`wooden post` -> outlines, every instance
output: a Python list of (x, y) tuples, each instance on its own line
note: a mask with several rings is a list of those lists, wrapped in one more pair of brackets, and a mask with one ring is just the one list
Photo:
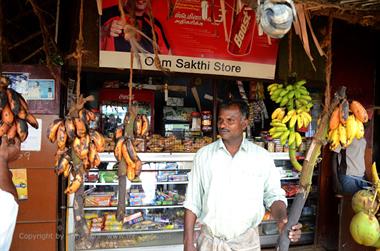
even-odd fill
[(304, 160), (300, 178), (300, 188), (296, 195), (295, 199), (293, 201), (288, 218), (288, 222), (285, 227), (280, 236), (278, 244), (276, 250), (283, 251), (287, 251), (289, 247), (290, 241), (288, 237), (288, 233), (293, 225), (297, 224), (301, 215), (303, 207), (308, 196), (310, 190), (311, 184), (311, 180), (314, 168), (320, 155), (322, 146), (325, 141), (326, 135), (329, 128), (329, 120), (334, 109), (340, 102), (340, 101), (346, 97), (346, 87), (342, 87), (335, 95), (330, 107), (329, 106), (327, 112), (323, 112), (319, 126)]
[(218, 113), (217, 115), (218, 109), (218, 97), (217, 84), (217, 80), (215, 79), (212, 80), (213, 90), (213, 119), (212, 128), (213, 126), (212, 135), (213, 141), (215, 141), (217, 136), (217, 125)]

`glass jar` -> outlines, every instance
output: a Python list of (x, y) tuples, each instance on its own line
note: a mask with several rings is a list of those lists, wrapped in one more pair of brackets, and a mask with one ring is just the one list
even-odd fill
[(191, 112), (191, 131), (200, 131), (201, 129), (201, 114), (198, 112)]
[(203, 132), (208, 132), (212, 131), (212, 116), (211, 111), (202, 111), (202, 128), (201, 128)]
[(274, 152), (275, 150), (275, 142), (271, 141), (267, 141), (267, 150), (270, 152)]

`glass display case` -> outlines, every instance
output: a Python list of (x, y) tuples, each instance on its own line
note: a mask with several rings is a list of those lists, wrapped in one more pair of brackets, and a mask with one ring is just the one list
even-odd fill
[[(137, 153), (143, 162), (142, 172), (138, 180), (127, 181), (126, 210), (125, 219), (121, 222), (116, 221), (117, 200), (118, 186), (117, 172), (114, 168), (116, 162), (113, 153), (101, 153), (101, 159), (102, 163), (99, 169), (90, 170), (84, 183), (86, 194), (84, 201), (85, 206), (84, 211), (91, 234), (91, 245), (84, 243), (76, 236), (74, 228), (72, 202), (73, 198), (69, 198), (68, 205), (68, 250), (97, 250), (101, 249), (137, 251), (183, 251), (183, 219), (184, 213), (183, 202), (185, 198), (186, 187), (188, 182), (187, 173), (191, 170), (194, 153)], [(288, 152), (275, 152), (271, 154), (282, 177), (282, 185), (286, 192), (290, 205), (299, 179), (298, 174), (291, 168)], [(300, 221), (304, 226), (302, 236), (297, 245), (304, 244), (310, 244), (314, 242), (314, 238), (316, 207), (315, 193), (311, 193), (310, 197), (305, 205)], [(261, 247), (272, 247), (276, 245), (278, 236), (277, 223), (266, 215), (259, 227)], [(196, 230), (200, 230), (200, 225), (197, 223)]]
[(84, 183), (85, 187), (84, 210), (87, 223), (91, 233), (91, 243), (85, 243), (75, 235), (73, 222), (72, 197), (69, 201), (68, 213), (69, 217), (68, 229), (69, 235), (68, 250), (108, 249), (117, 250), (126, 247), (130, 250), (145, 250), (150, 247), (156, 247), (151, 250), (182, 250), (183, 234), (183, 224), (184, 213), (183, 202), (185, 198), (186, 187), (188, 182), (187, 173), (191, 170), (194, 153), (142, 153), (138, 154), (143, 163), (142, 172), (139, 178), (133, 182), (127, 181), (126, 212), (124, 219), (120, 222), (116, 220), (118, 193), (118, 180), (115, 165), (116, 161), (112, 153), (102, 153), (101, 157), (102, 163), (100, 167), (89, 171)]

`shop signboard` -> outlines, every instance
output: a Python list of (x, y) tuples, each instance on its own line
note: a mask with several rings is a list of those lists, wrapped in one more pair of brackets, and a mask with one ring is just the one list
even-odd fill
[[(168, 1), (152, 0), (152, 10), (154, 21), (149, 18), (149, 7), (146, 0), (137, 0), (135, 8), (136, 12), (135, 21), (142, 34), (130, 27), (122, 31), (116, 22), (121, 20), (116, 0), (103, 0), (103, 13), (101, 17), (99, 46), (100, 50), (99, 61), (100, 67), (125, 68), (130, 68), (131, 59), (130, 50), (140, 52), (133, 62), (133, 69), (157, 70), (154, 53), (154, 47), (151, 41), (153, 30), (156, 36), (160, 62), (163, 67), (175, 72), (206, 74), (245, 77), (268, 79), (274, 78), (278, 46), (278, 40), (273, 39), (269, 40), (266, 35), (259, 36), (258, 27), (256, 22), (255, 11), (244, 5), (238, 12), (234, 0), (225, 0), (225, 10), (221, 7), (220, 0), (172, 0)], [(128, 2), (124, 7), (126, 15), (126, 23), (130, 22), (128, 11)], [(126, 40), (133, 32), (137, 32), (138, 39)], [(225, 23), (222, 21), (225, 12)]]

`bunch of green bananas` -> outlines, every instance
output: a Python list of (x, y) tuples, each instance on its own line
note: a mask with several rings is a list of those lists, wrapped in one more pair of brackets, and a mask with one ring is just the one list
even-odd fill
[(268, 90), (271, 96), (271, 99), (280, 104), (279, 108), (275, 109), (271, 116), (272, 120), (271, 124), (272, 128), (268, 131), (273, 138), (279, 138), (282, 145), (288, 143), (289, 147), (294, 141), (297, 148), (302, 142), (301, 134), (295, 131), (296, 126), (299, 128), (306, 127), (311, 123), (312, 118), (309, 112), (312, 105), (309, 93), (304, 85), (306, 82), (304, 79), (293, 84), (287, 85), (285, 88), (283, 84), (274, 83), (268, 86)]
[(269, 91), (271, 99), (281, 106), (274, 110), (271, 116), (271, 128), (269, 132), (272, 138), (279, 139), (281, 145), (289, 144), (289, 153), (293, 166), (300, 171), (302, 167), (295, 158), (296, 149), (302, 144), (302, 137), (300, 133), (296, 131), (296, 127), (299, 128), (307, 127), (312, 120), (312, 116), (308, 113), (313, 105), (311, 101), (312, 99), (308, 91), (305, 86), (306, 80), (302, 80), (294, 83), (286, 85), (275, 83), (268, 86), (267, 90)]
[(311, 102), (312, 98), (310, 97), (309, 92), (304, 85), (306, 84), (306, 80), (300, 80), (293, 84), (289, 84), (285, 86), (282, 84), (274, 83), (268, 86), (267, 89), (270, 94), (271, 100), (279, 104), (280, 107), (285, 107), (289, 110), (302, 108), (308, 112), (313, 105)]

